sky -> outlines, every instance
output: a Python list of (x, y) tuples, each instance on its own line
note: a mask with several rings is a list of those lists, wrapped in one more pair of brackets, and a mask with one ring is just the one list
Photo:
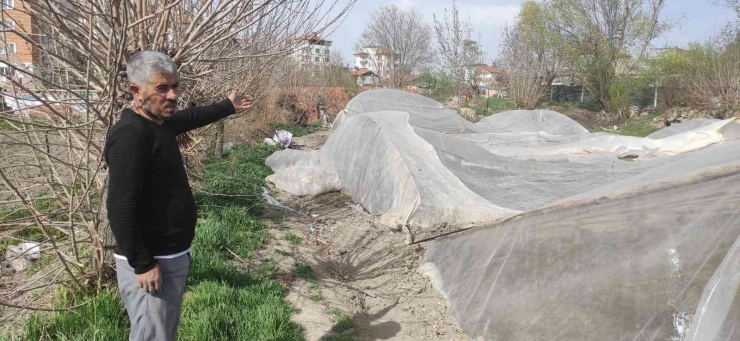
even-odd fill
[[(718, 33), (735, 15), (733, 11), (711, 4), (711, 0), (666, 0), (664, 18), (675, 24), (673, 29), (658, 39), (653, 44), (659, 47), (668, 46), (683, 46), (691, 42), (705, 39)], [(445, 8), (451, 8), (452, 0), (358, 0), (348, 17), (327, 38), (333, 41), (333, 50), (339, 50), (347, 63), (354, 65), (354, 46), (363, 29), (365, 24), (371, 13), (381, 6), (394, 4), (402, 8), (413, 8), (421, 12), (429, 23), (433, 24), (433, 14), (443, 15)], [(458, 0), (461, 19), (469, 19), (482, 38), (482, 44), (487, 54), (489, 63), (498, 56), (501, 32), (505, 26), (513, 23), (523, 0)]]

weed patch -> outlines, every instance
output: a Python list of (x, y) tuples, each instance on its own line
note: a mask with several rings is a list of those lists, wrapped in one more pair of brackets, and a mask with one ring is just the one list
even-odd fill
[(315, 283), (308, 284), (308, 288), (309, 298), (314, 301), (319, 301), (323, 299), (323, 291), (320, 285), (319, 285)]
[(322, 337), (321, 341), (355, 341), (354, 332), (355, 325), (351, 317), (342, 311), (336, 308), (328, 311), (327, 313), (333, 317), (335, 321), (334, 325), (331, 329), (331, 333)]
[(315, 274), (312, 268), (307, 264), (299, 261), (294, 263), (294, 272), (296, 276), (296, 277), (306, 279), (313, 279), (315, 278)]
[(288, 241), (292, 244), (297, 245), (301, 243), (302, 242), (302, 238), (299, 237), (292, 232), (289, 232), (285, 234), (284, 239)]

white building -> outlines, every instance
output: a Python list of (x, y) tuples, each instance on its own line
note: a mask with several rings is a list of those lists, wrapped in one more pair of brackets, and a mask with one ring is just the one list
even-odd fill
[(398, 54), (384, 47), (372, 46), (362, 48), (362, 51), (355, 53), (355, 69), (368, 69), (380, 77), (387, 77), (399, 61)]
[(332, 41), (322, 39), (316, 32), (299, 37), (299, 42), (297, 48), (293, 54), (295, 60), (302, 64), (324, 65), (330, 63), (331, 49)]

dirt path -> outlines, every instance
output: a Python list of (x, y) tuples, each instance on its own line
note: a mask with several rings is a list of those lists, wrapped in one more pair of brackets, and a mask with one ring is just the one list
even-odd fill
[[(403, 232), (395, 232), (377, 223), (347, 196), (339, 193), (331, 193), (312, 198), (298, 198), (279, 193), (276, 198), (286, 205), (305, 213), (307, 217), (292, 217), (270, 223), (270, 230), (275, 236), (271, 244), (259, 257), (272, 259), (285, 271), (293, 270), (298, 262), (309, 264), (313, 274), (292, 280), (290, 293), (287, 298), (298, 311), (293, 319), (305, 327), (307, 340), (318, 340), (328, 334), (336, 322), (328, 312), (333, 309), (339, 309), (352, 316), (355, 340), (468, 340), (447, 311), (444, 299), (432, 286), (429, 280), (417, 271), (426, 249), (421, 246), (404, 244), (406, 236)], [(328, 135), (325, 131), (298, 139), (299, 144), (316, 148), (322, 144)], [(295, 237), (291, 243), (285, 237), (291, 233), (300, 238), (300, 243)]]

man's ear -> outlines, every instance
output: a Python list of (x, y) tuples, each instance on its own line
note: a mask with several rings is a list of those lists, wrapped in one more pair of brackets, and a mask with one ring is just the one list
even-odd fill
[(141, 91), (143, 90), (137, 85), (133, 84), (132, 83), (129, 87), (130, 93), (132, 94), (133, 98), (137, 103), (141, 103), (142, 95)]

